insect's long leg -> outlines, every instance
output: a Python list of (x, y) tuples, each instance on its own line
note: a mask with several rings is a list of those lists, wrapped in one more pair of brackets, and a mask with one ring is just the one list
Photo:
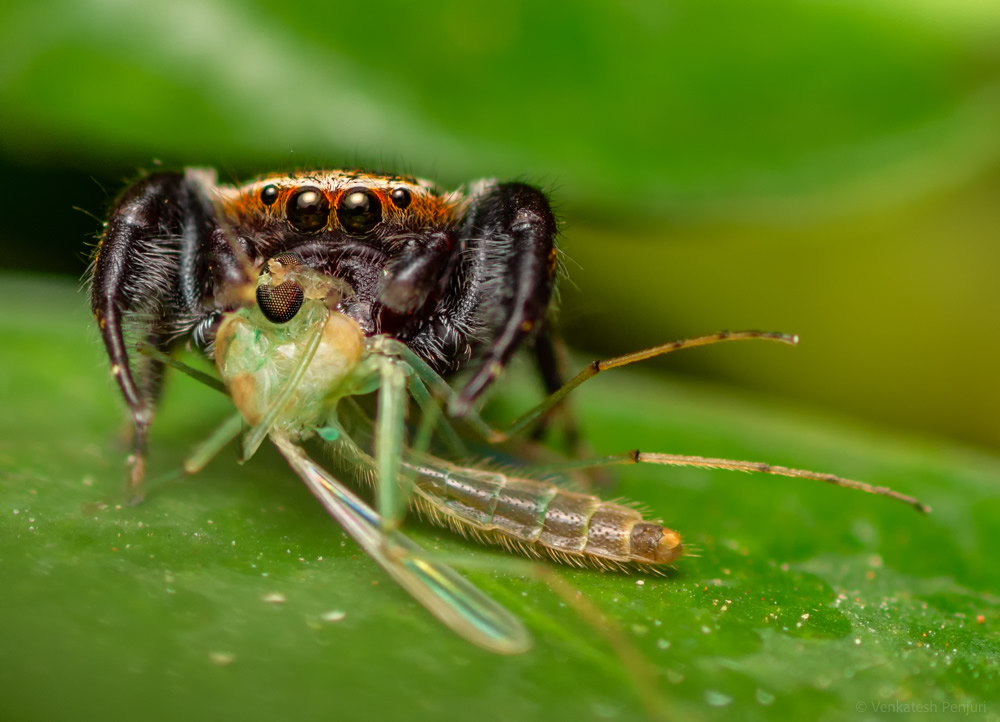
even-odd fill
[(503, 654), (515, 654), (527, 651), (532, 643), (529, 633), (517, 618), (448, 566), (427, 558), (422, 548), (397, 531), (384, 532), (380, 517), (308, 456), (302, 448), (280, 435), (272, 434), (272, 440), (290, 465), (329, 512), (352, 538), (409, 593), (439, 620), (465, 639), (490, 651)]
[(452, 426), (443, 415), (443, 411), (429, 391), (425, 383), (415, 374), (411, 374), (407, 380), (409, 390), (424, 415), (418, 428), (418, 433), (412, 447), (422, 452), (429, 448), (431, 436), (437, 431), (443, 436), (445, 442), (456, 456), (461, 458), (467, 456), (468, 452), (464, 444)]
[[(504, 443), (559, 404), (565, 397), (583, 383), (604, 371), (632, 364), (679, 350), (723, 342), (761, 339), (792, 345), (798, 344), (798, 336), (774, 332), (751, 331), (723, 332), (689, 339), (679, 340), (605, 360), (596, 360), (592, 362), (558, 390), (548, 396), (539, 404), (517, 418), (503, 430), (494, 429), (473, 411), (469, 411), (463, 418), (473, 429), (491, 443)], [(450, 403), (457, 395), (446, 381), (404, 344), (391, 339), (384, 339), (382, 353), (400, 356), (433, 391)]]
[(225, 385), (219, 380), (178, 360), (158, 349), (147, 341), (140, 341), (136, 344), (136, 348), (139, 353), (155, 359), (167, 366), (174, 368), (199, 382), (224, 394), (228, 395)]
[(773, 465), (765, 463), (696, 456), (643, 452), (635, 450), (630, 452), (591, 459), (572, 461), (557, 464), (531, 467), (532, 473), (561, 472), (579, 469), (603, 467), (617, 465), (650, 464), (755, 472), (824, 482), (837, 486), (855, 489), (864, 492), (888, 497), (909, 505), (923, 513), (929, 512), (931, 508), (913, 497), (883, 486), (877, 486), (828, 474)]
[[(381, 337), (377, 342), (375, 350), (388, 357), (399, 357), (430, 390), (435, 395), (446, 403), (457, 394), (447, 382), (422, 359), (401, 341), (385, 337)], [(482, 420), (474, 410), (470, 410), (462, 420), (468, 424), (485, 440), (490, 440), (498, 433)]]
[(183, 464), (183, 469), (186, 474), (195, 474), (202, 470), (226, 445), (239, 436), (244, 426), (243, 416), (238, 412), (226, 419), (209, 437), (198, 444)]
[[(229, 442), (238, 437), (243, 427), (243, 419), (240, 413), (235, 413), (226, 419), (209, 437), (198, 444), (183, 464), (183, 473), (194, 474), (202, 470)], [(176, 369), (203, 384), (222, 393), (227, 394), (227, 390), (221, 381), (170, 356), (146, 341), (140, 341), (136, 347), (138, 352), (155, 359), (166, 365)]]
[(406, 511), (409, 492), (400, 482), (400, 478), (404, 441), (405, 414), (407, 405), (406, 376), (403, 365), (396, 359), (382, 356), (380, 366), (381, 383), (378, 394), (378, 410), (376, 418), (375, 457), (378, 480), (376, 491), (378, 512), (381, 516), (383, 526), (388, 531), (398, 528)]

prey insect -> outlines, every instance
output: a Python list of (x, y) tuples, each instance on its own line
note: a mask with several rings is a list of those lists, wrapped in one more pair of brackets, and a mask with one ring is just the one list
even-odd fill
[[(448, 461), (418, 443), (406, 444), (406, 416), (410, 397), (425, 414), (420, 431), (433, 430), (459, 444), (435, 400), (447, 401), (452, 393), (446, 382), (401, 341), (382, 335), (366, 336), (355, 320), (336, 309), (351, 289), (341, 280), (311, 269), (293, 254), (284, 253), (266, 262), (255, 287), (256, 304), (227, 313), (217, 333), (215, 361), (223, 383), (239, 413), (191, 459), (187, 469), (194, 472), (224, 444), (242, 433), (241, 456), (248, 459), (268, 436), (294, 471), (343, 527), (397, 582), (437, 618), (467, 640), (497, 653), (518, 653), (530, 647), (531, 637), (519, 620), (445, 564), (428, 555), (400, 531), (400, 522), (408, 507), (435, 523), (530, 556), (547, 557), (567, 564), (624, 570), (663, 568), (684, 555), (681, 535), (631, 508), (526, 476)], [(573, 467), (628, 463), (643, 463), (736, 469), (818, 480), (891, 497), (927, 511), (917, 500), (894, 491), (825, 474), (748, 462), (635, 451), (592, 461), (570, 462)], [(525, 426), (595, 373), (680, 349), (722, 341), (760, 338), (791, 343), (794, 337), (757, 332), (739, 332), (677, 342), (592, 365), (513, 425), (512, 430)], [(375, 486), (375, 509), (369, 507), (307, 453), (302, 444), (314, 436), (328, 443), (342, 463)], [(472, 431), (489, 440), (503, 439), (511, 432), (496, 432), (473, 413), (467, 421)], [(355, 398), (377, 392), (376, 415), (371, 420)], [(172, 363), (169, 356), (147, 349), (163, 363)], [(373, 452), (364, 438), (373, 436)]]

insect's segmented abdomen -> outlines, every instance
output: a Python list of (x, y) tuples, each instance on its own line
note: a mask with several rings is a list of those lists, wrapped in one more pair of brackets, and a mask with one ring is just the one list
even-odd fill
[(637, 510), (593, 496), (569, 491), (550, 483), (509, 476), (503, 473), (456, 467), (436, 460), (433, 465), (421, 464), (410, 467), (416, 472), (417, 507), (434, 522), (533, 555), (546, 554), (560, 561), (580, 566), (664, 565), (682, 556), (683, 548), (679, 534), (657, 523), (645, 520)]

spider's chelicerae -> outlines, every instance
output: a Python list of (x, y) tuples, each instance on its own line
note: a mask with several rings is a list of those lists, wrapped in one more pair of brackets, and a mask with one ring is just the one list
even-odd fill
[(163, 369), (160, 360), (136, 354), (130, 342), (143, 339), (161, 351), (186, 341), (210, 355), (222, 314), (254, 301), (247, 293), (267, 259), (292, 252), (311, 268), (343, 280), (354, 292), (337, 309), (356, 321), (366, 335), (384, 334), (401, 340), (439, 373), (449, 374), (476, 360), (474, 370), (450, 406), (452, 415), (465, 414), (527, 339), (534, 338), (539, 364), (550, 392), (560, 385), (545, 325), (556, 273), (556, 222), (545, 193), (529, 185), (483, 180), (456, 191), (440, 192), (429, 182), (408, 177), (335, 170), (275, 174), (240, 186), (219, 184), (213, 171), (191, 168), (182, 173), (152, 173), (128, 188), (115, 204), (92, 264), (91, 304), (116, 377), (135, 425), (134, 485), (141, 481), (148, 429), (153, 415)]

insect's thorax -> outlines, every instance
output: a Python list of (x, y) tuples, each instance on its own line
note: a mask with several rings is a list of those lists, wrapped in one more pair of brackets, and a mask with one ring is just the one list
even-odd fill
[(363, 361), (366, 345), (364, 334), (354, 320), (329, 308), (337, 300), (327, 295), (321, 286), (310, 290), (307, 284), (307, 296), (298, 311), (287, 322), (275, 323), (265, 317), (258, 304), (227, 314), (217, 334), (215, 360), (220, 374), (242, 416), (251, 426), (260, 423), (270, 411), (277, 409), (270, 421), (274, 430), (293, 438), (308, 437), (315, 428), (327, 425), (329, 415), (335, 412), (337, 398), (354, 392), (365, 373)]

